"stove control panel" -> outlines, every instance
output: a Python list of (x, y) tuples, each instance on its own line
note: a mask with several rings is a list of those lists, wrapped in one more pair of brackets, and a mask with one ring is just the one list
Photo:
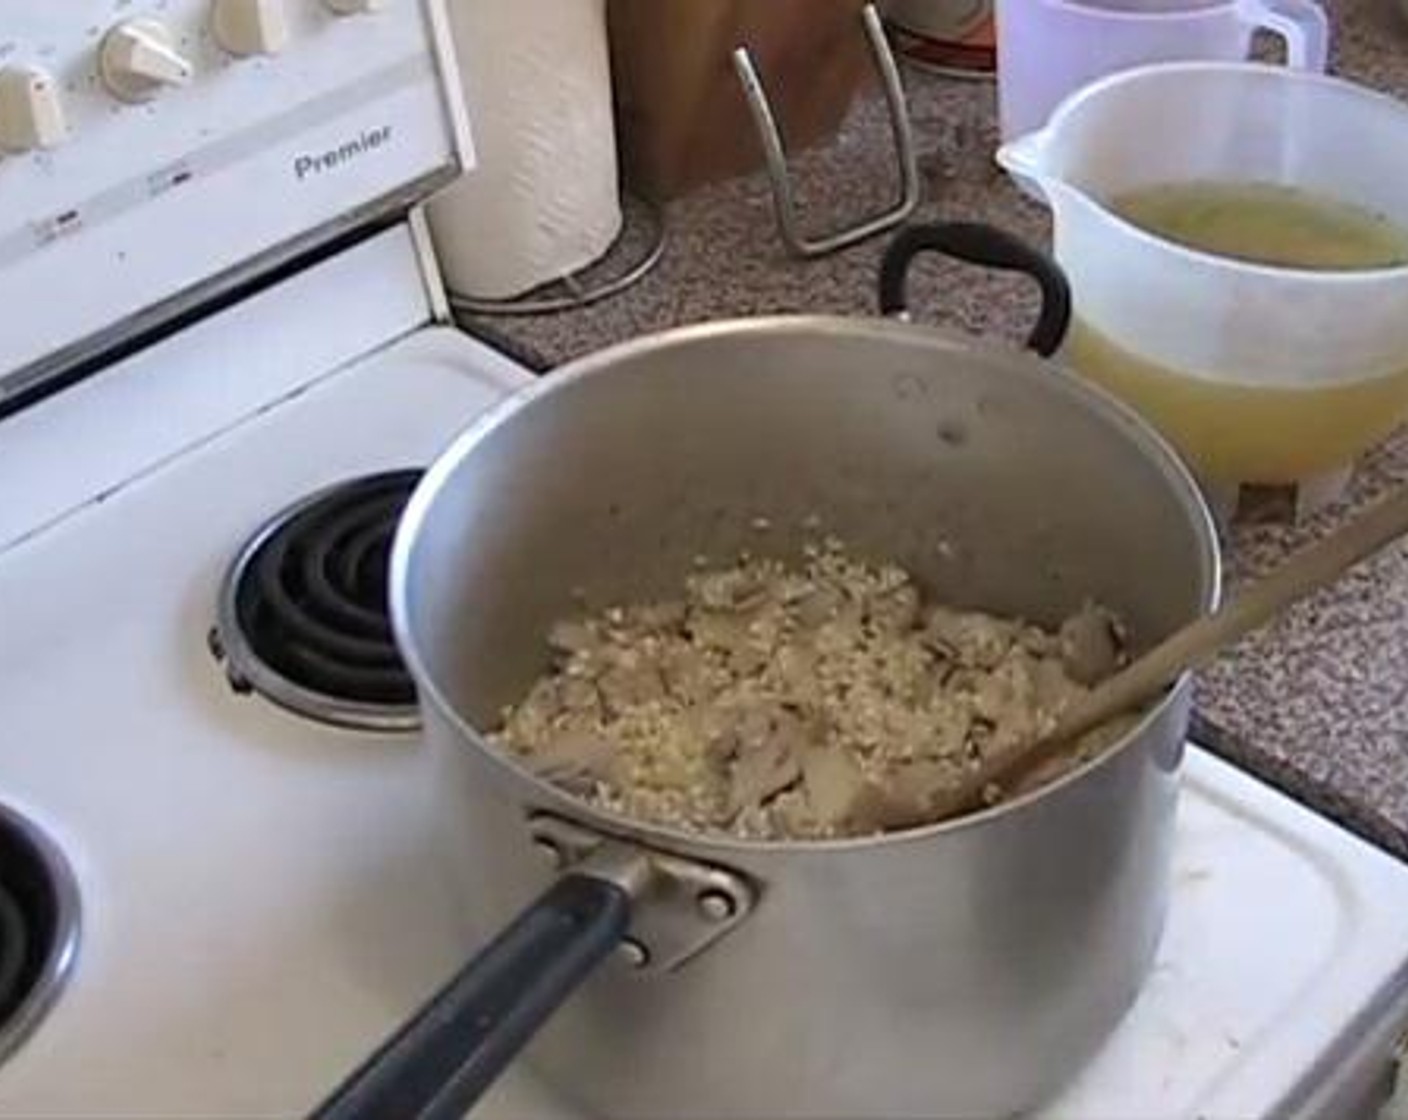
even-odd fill
[(9, 398), (134, 332), (162, 321), (349, 225), (410, 205), (471, 163), (468, 130), (441, 0), (0, 0), (0, 410)]

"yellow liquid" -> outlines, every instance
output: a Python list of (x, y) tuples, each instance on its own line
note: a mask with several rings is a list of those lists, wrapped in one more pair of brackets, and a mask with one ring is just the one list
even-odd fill
[(1144, 188), (1113, 198), (1110, 209), (1140, 228), (1188, 248), (1258, 264), (1325, 271), (1360, 270), (1408, 265), (1408, 233), (1383, 215), (1334, 198), (1279, 184), (1189, 182)]
[(1197, 378), (1157, 365), (1126, 351), (1078, 319), (1069, 337), (1067, 354), (1074, 368), (1135, 408), (1178, 448), (1192, 467), (1208, 480), (1230, 483), (1288, 483), (1311, 478), (1351, 463), (1358, 454), (1390, 434), (1408, 412), (1408, 366), (1395, 374), (1321, 388), (1291, 389), (1246, 386)]
[[(1275, 388), (1209, 380), (1155, 364), (1121, 347), (1079, 318), (1073, 326), (1066, 353), (1077, 370), (1135, 407), (1176, 445), (1198, 472), (1211, 480), (1225, 482), (1285, 483), (1309, 478), (1350, 463), (1361, 451), (1388, 435), (1408, 412), (1408, 353), (1401, 371), (1317, 388)], [(1408, 231), (1367, 210), (1295, 189), (1265, 184), (1189, 184), (1150, 187), (1113, 200), (1112, 209), (1145, 230), (1191, 248), (1263, 264), (1304, 269), (1345, 270), (1408, 265)]]

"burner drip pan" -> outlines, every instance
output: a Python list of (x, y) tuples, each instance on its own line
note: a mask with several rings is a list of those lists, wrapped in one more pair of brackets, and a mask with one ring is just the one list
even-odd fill
[(334, 725), (381, 731), (414, 730), (419, 724), (414, 685), (394, 643), (389, 616), (387, 582), (390, 548), (397, 524), (421, 471), (405, 470), (374, 475), (334, 485), (307, 498), (266, 523), (244, 547), (225, 576), (211, 648), (224, 661), (231, 684), (239, 691), (255, 691), (289, 710)]

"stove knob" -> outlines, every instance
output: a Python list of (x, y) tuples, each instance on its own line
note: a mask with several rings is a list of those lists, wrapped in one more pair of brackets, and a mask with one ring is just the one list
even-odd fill
[(103, 83), (114, 96), (127, 102), (140, 102), (154, 98), (164, 87), (185, 85), (192, 76), (192, 65), (176, 51), (170, 33), (165, 26), (155, 20), (141, 19), (117, 25), (106, 34), (100, 47), (99, 68)]
[(13, 67), (0, 70), (0, 150), (15, 152), (52, 148), (62, 143), (68, 134), (61, 94), (52, 77), (43, 70), (26, 67)]
[(288, 42), (289, 30), (283, 0), (216, 0), (212, 25), (215, 38), (226, 51), (237, 56), (268, 55), (278, 54)]
[(378, 10), (384, 6), (387, 0), (324, 0), (327, 7), (339, 15), (351, 15), (371, 13)]

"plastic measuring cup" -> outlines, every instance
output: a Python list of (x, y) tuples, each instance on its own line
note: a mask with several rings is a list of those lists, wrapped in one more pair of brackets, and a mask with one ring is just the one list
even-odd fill
[(1194, 63), (1153, 65), (1110, 76), (1066, 99), (1045, 128), (1001, 148), (997, 159), (1010, 173), (1035, 183), (1053, 210), (1055, 256), (1071, 279), (1076, 321), (1064, 355), (1078, 371), (1125, 398), (1165, 433), (1207, 479), (1225, 483), (1295, 483), (1341, 468), (1395, 427), (1408, 411), (1408, 267), (1329, 272), (1257, 265), (1193, 250), (1143, 231), (1108, 209), (1109, 200), (1136, 188), (1184, 182), (1261, 182), (1293, 186), (1367, 208), (1408, 230), (1408, 105), (1345, 81), (1284, 68), (1247, 64)]
[(1283, 41), (1288, 66), (1323, 72), (1328, 57), (1329, 25), (1324, 10), (1311, 0), (1184, 0), (996, 0), (999, 110), (1002, 136), (1006, 141), (1043, 126), (1054, 108), (1069, 94), (1092, 81), (1121, 70), (1154, 63), (1181, 61), (1246, 61), (1255, 31), (1268, 30)]

